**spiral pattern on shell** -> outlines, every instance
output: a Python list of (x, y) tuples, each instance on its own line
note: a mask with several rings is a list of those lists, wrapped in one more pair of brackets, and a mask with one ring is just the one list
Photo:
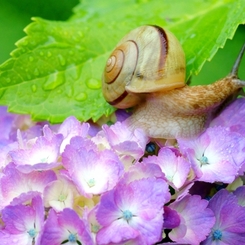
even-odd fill
[(102, 78), (102, 88), (103, 94), (107, 102), (118, 108), (128, 108), (136, 105), (142, 101), (147, 93), (163, 91), (185, 86), (185, 57), (181, 46), (176, 38), (172, 33), (157, 26), (142, 26), (132, 31), (128, 34), (119, 42), (107, 61)]

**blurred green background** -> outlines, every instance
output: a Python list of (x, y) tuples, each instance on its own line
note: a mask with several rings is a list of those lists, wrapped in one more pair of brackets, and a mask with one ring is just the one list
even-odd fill
[[(51, 20), (67, 20), (72, 14), (72, 10), (79, 2), (79, 0), (39, 0), (35, 1), (31, 0), (0, 0), (0, 29), (1, 33), (0, 60), (0, 64), (10, 58), (10, 52), (15, 49), (14, 43), (26, 35), (23, 30), (31, 21), (31, 17), (36, 16)], [(245, 25), (240, 25), (233, 39), (234, 40), (228, 40), (224, 48), (219, 50), (211, 62), (206, 62), (203, 68), (198, 76), (193, 76), (192, 81), (197, 84), (203, 81), (210, 83), (227, 75), (231, 69), (232, 66), (242, 45), (245, 41)], [(239, 72), (239, 76), (245, 80), (245, 58), (244, 56)]]
[[(240, 25), (237, 30), (232, 40), (228, 39), (224, 47), (224, 48), (219, 49), (218, 51), (211, 61), (207, 61), (204, 65), (201, 71), (198, 75), (199, 76), (193, 76), (191, 80), (193, 83), (198, 84), (202, 83), (202, 81), (205, 81), (205, 83), (211, 83), (224, 77), (230, 72), (233, 65), (242, 47), (245, 42), (245, 25)], [(240, 65), (238, 74), (241, 79), (245, 80), (245, 54)]]
[(1, 35), (0, 58), (0, 64), (2, 63), (10, 57), (10, 53), (15, 47), (15, 42), (26, 35), (23, 30), (31, 21), (31, 17), (37, 16), (45, 19), (52, 20), (65, 20), (69, 18), (72, 14), (72, 10), (79, 2), (79, 0), (16, 0), (0, 0), (0, 27)]

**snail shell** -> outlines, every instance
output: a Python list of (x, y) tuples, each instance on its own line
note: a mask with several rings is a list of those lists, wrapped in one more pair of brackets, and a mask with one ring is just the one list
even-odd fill
[(146, 93), (160, 91), (165, 91), (185, 86), (185, 56), (182, 48), (178, 40), (172, 33), (157, 26), (142, 26), (132, 31), (128, 34), (119, 42), (107, 61), (102, 78), (102, 88), (103, 94), (107, 102), (118, 108), (128, 108), (136, 105), (142, 100), (144, 100), (144, 94)]
[(245, 44), (243, 47), (236, 61), (231, 73), (226, 77), (212, 84), (200, 86), (191, 86), (185, 85), (185, 56), (180, 44), (172, 33), (157, 26), (142, 26), (132, 31), (120, 41), (110, 56), (107, 62), (102, 79), (102, 89), (105, 99), (112, 105), (118, 108), (125, 108), (134, 107), (133, 113), (125, 122), (132, 130), (136, 128), (142, 128), (150, 137), (155, 138), (173, 139), (180, 138), (189, 138), (200, 134), (204, 129), (209, 121), (223, 108), (230, 102), (235, 99), (242, 87), (245, 87), (245, 81), (238, 79), (237, 74), (239, 65), (245, 50)]

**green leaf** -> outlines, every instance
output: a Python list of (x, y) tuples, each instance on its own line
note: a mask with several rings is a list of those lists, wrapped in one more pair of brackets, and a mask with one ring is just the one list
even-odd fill
[(179, 39), (186, 53), (187, 67), (187, 78), (199, 72), (206, 60), (210, 60), (221, 46), (222, 48), (228, 38), (232, 38), (239, 24), (245, 22), (245, 0), (239, 0), (227, 1), (223, 0), (203, 1), (197, 0), (185, 1), (161, 1), (157, 0), (147, 1), (137, 1), (129, 0), (112, 2), (108, 0), (103, 1), (97, 0), (87, 0), (78, 5), (74, 11), (74, 15), (67, 21), (50, 21), (39, 18), (33, 18), (33, 22), (25, 29), (27, 36), (16, 43), (17, 49), (11, 53), (12, 57), (0, 66), (0, 103), (8, 105), (10, 111), (18, 113), (27, 113), (32, 115), (33, 119), (40, 120), (48, 120), (54, 123), (62, 122), (67, 116), (72, 115), (83, 121), (91, 119), (96, 121), (103, 115), (109, 116), (115, 109), (107, 104), (103, 98), (101, 91), (101, 77), (106, 60), (116, 43), (129, 31), (138, 26), (146, 24), (154, 24), (163, 26), (172, 31)]

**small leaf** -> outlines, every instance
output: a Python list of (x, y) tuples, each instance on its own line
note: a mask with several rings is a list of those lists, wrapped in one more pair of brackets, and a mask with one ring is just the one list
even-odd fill
[(106, 60), (116, 43), (129, 31), (138, 26), (146, 24), (154, 24), (163, 26), (172, 31), (179, 39), (186, 53), (187, 67), (187, 79), (191, 74), (198, 73), (206, 60), (210, 60), (220, 47), (224, 46), (227, 38), (232, 38), (238, 25), (245, 21), (244, 0), (237, 0), (231, 1), (221, 0), (205, 1), (195, 0), (180, 2), (154, 0), (150, 1), (144, 0), (140, 1), (126, 0), (122, 2), (117, 2), (93, 0), (87, 0), (78, 5), (73, 16), (67, 21), (61, 22), (44, 20), (40, 18), (33, 18), (33, 22), (25, 29), (27, 36), (16, 43), (17, 49), (10, 53), (13, 57), (0, 66), (0, 103), (8, 105), (11, 112), (31, 114), (34, 120), (48, 120), (54, 123), (62, 122), (67, 116), (72, 115), (83, 121), (91, 119), (96, 121), (103, 115), (110, 115), (115, 109), (106, 103), (101, 93), (101, 77)]

